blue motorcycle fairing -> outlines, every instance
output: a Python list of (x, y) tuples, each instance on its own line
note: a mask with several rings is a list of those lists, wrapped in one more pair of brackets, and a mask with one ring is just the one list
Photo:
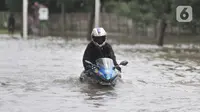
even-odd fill
[(115, 70), (112, 69), (114, 68), (107, 68), (101, 67), (98, 72), (98, 74), (102, 76), (104, 79), (109, 80), (116, 76), (116, 74)]

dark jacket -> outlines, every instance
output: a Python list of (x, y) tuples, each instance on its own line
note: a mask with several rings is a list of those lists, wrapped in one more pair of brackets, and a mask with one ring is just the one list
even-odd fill
[(88, 64), (84, 61), (87, 60), (95, 64), (95, 61), (100, 58), (105, 58), (105, 57), (113, 59), (115, 67), (117, 64), (118, 66), (114, 52), (110, 44), (106, 43), (105, 45), (101, 47), (97, 47), (93, 42), (90, 42), (87, 47), (84, 53), (83, 60), (82, 59), (85, 70), (89, 69), (88, 66)]

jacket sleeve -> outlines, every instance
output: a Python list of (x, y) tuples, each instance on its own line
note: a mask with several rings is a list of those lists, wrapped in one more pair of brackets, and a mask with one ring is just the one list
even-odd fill
[(111, 45), (108, 44), (108, 47), (110, 52), (109, 56), (112, 60), (113, 59), (114, 64), (115, 66), (119, 64), (117, 63), (115, 54), (111, 46)]
[(89, 44), (86, 48), (85, 52), (84, 50), (83, 60), (82, 58), (83, 65), (86, 71), (88, 68), (89, 70), (88, 66), (90, 65), (86, 63), (85, 60), (91, 61), (91, 53), (90, 55), (91, 49)]

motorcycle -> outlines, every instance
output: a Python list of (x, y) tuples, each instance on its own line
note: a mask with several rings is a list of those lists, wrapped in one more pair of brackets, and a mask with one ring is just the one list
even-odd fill
[[(99, 85), (111, 86), (115, 86), (117, 81), (117, 80), (121, 79), (121, 72), (117, 70), (114, 64), (112, 59), (108, 58), (100, 58), (96, 60), (96, 64), (94, 64), (87, 60), (84, 61), (89, 64), (91, 69), (87, 70), (82, 72), (80, 76), (80, 80), (81, 82), (88, 81), (94, 83), (101, 84)], [(122, 66), (126, 66), (128, 63), (127, 61), (123, 61), (118, 65)]]

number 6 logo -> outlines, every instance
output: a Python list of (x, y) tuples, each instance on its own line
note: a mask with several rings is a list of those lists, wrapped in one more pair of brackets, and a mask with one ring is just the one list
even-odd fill
[(192, 7), (190, 6), (178, 6), (176, 9), (176, 20), (179, 22), (191, 22), (193, 18), (193, 16)]

